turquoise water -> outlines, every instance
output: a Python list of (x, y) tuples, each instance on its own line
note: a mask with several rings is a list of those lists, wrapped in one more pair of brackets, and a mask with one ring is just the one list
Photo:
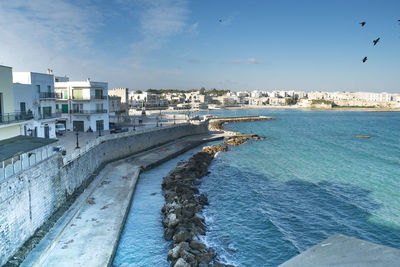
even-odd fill
[[(206, 237), (207, 242), (216, 249), (226, 262), (241, 266), (276, 266), (319, 242), (336, 233), (350, 235), (377, 243), (400, 248), (400, 142), (400, 113), (338, 112), (329, 112), (286, 110), (224, 111), (229, 115), (254, 114), (275, 116), (278, 120), (270, 121), (241, 123), (228, 125), (227, 128), (247, 133), (254, 133), (269, 137), (268, 141), (253, 141), (231, 149), (226, 153), (220, 153), (210, 167), (211, 174), (203, 180), (201, 191), (207, 193), (210, 205), (205, 211), (209, 231)], [(359, 139), (355, 135), (370, 135), (372, 139)]]
[[(280, 110), (241, 110), (237, 111), (218, 111), (210, 114), (230, 116), (241, 115), (264, 115), (277, 117), (275, 121), (265, 121), (230, 124), (227, 128), (247, 133), (255, 133), (270, 138), (265, 141), (252, 141), (219, 154), (210, 167), (211, 174), (204, 178), (199, 190), (207, 194), (210, 204), (205, 210), (208, 231), (205, 240), (216, 249), (224, 261), (239, 266), (276, 266), (335, 233), (342, 233), (385, 245), (400, 248), (400, 113), (394, 113)], [(130, 215), (124, 231), (114, 264), (118, 266), (168, 266), (166, 259), (169, 243), (164, 241), (160, 210), (164, 202), (161, 193), (161, 180), (181, 157), (143, 174), (137, 187)], [(370, 135), (371, 139), (359, 139), (355, 135)]]
[(199, 151), (202, 147), (198, 147), (183, 154), (152, 169), (141, 174), (137, 184), (135, 192), (128, 217), (123, 230), (118, 248), (114, 259), (113, 266), (168, 266), (167, 257), (170, 242), (165, 241), (163, 235), (164, 231), (162, 223), (162, 216), (161, 209), (165, 201), (162, 192), (161, 185), (163, 177), (167, 175), (170, 170), (174, 169), (177, 163), (182, 160), (188, 160), (191, 156)]

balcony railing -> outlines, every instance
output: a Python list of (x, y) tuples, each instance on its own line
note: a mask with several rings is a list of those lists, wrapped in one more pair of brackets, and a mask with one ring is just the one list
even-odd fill
[(103, 100), (107, 99), (107, 96), (101, 95), (96, 95), (91, 99), (99, 100)]
[(97, 96), (86, 97), (80, 96), (72, 96), (72, 100), (91, 101), (89, 100), (106, 100), (107, 98), (108, 97), (103, 95), (99, 95)]
[(22, 112), (15, 112), (11, 113), (8, 113), (0, 114), (0, 125), (3, 124), (7, 124), (16, 123), (22, 121), (33, 119), (33, 115), (32, 113)]
[(39, 98), (42, 99), (49, 99), (62, 98), (62, 94), (61, 93), (47, 92), (40, 92), (39, 94)]
[(46, 119), (59, 118), (61, 117), (61, 113), (59, 112), (55, 113), (48, 113), (40, 114), (39, 120), (40, 119)]
[(96, 110), (70, 110), (70, 113), (73, 114), (97, 114), (106, 113), (108, 112), (107, 109), (100, 109)]

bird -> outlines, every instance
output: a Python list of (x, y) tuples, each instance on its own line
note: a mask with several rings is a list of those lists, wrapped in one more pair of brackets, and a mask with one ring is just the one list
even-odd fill
[(362, 27), (364, 27), (366, 23), (367, 22), (362, 22), (358, 24), (361, 24)]
[(219, 22), (222, 23), (222, 19), (219, 19)]
[(375, 39), (377, 40), (373, 40), (374, 47), (378, 42), (379, 42), (380, 38)]
[(367, 56), (363, 58), (362, 61), (364, 64), (367, 60)]

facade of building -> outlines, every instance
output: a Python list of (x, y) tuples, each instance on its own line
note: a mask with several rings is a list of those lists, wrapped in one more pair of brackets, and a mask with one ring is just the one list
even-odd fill
[[(129, 113), (129, 89), (127, 88), (115, 88), (108, 91), (108, 96), (119, 97), (120, 99), (120, 110), (124, 111), (125, 115)], [(111, 107), (110, 108), (111, 110)]]
[(85, 81), (71, 81), (66, 77), (55, 77), (55, 91), (59, 97), (56, 101), (56, 110), (61, 113), (61, 117), (66, 125), (67, 130), (87, 131), (90, 129), (94, 131), (103, 130), (109, 130), (108, 97), (108, 83), (102, 82), (95, 82), (88, 79)]
[(60, 115), (56, 113), (56, 95), (54, 89), (54, 76), (50, 73), (47, 74), (30, 72), (13, 72), (14, 102), (15, 107), (22, 113), (32, 114), (34, 120), (24, 124), (24, 135), (46, 138), (55, 138), (56, 136), (55, 128), (56, 120)]
[(0, 140), (7, 139), (19, 135), (23, 134), (22, 128), (23, 124), (32, 119), (31, 115), (25, 112), (21, 112), (15, 107), (13, 85), (13, 81), (12, 68), (10, 67), (0, 65)]

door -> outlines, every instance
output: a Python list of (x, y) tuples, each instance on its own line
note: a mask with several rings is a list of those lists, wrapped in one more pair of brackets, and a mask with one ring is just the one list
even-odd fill
[(82, 131), (83, 133), (84, 129), (84, 121), (73, 121), (73, 130), (76, 131)]
[(104, 130), (104, 121), (102, 120), (96, 120), (96, 131), (103, 130)]
[(21, 114), (25, 114), (26, 112), (26, 106), (25, 102), (20, 102), (20, 110)]
[(49, 138), (49, 126), (47, 123), (44, 127), (44, 136), (45, 138)]

